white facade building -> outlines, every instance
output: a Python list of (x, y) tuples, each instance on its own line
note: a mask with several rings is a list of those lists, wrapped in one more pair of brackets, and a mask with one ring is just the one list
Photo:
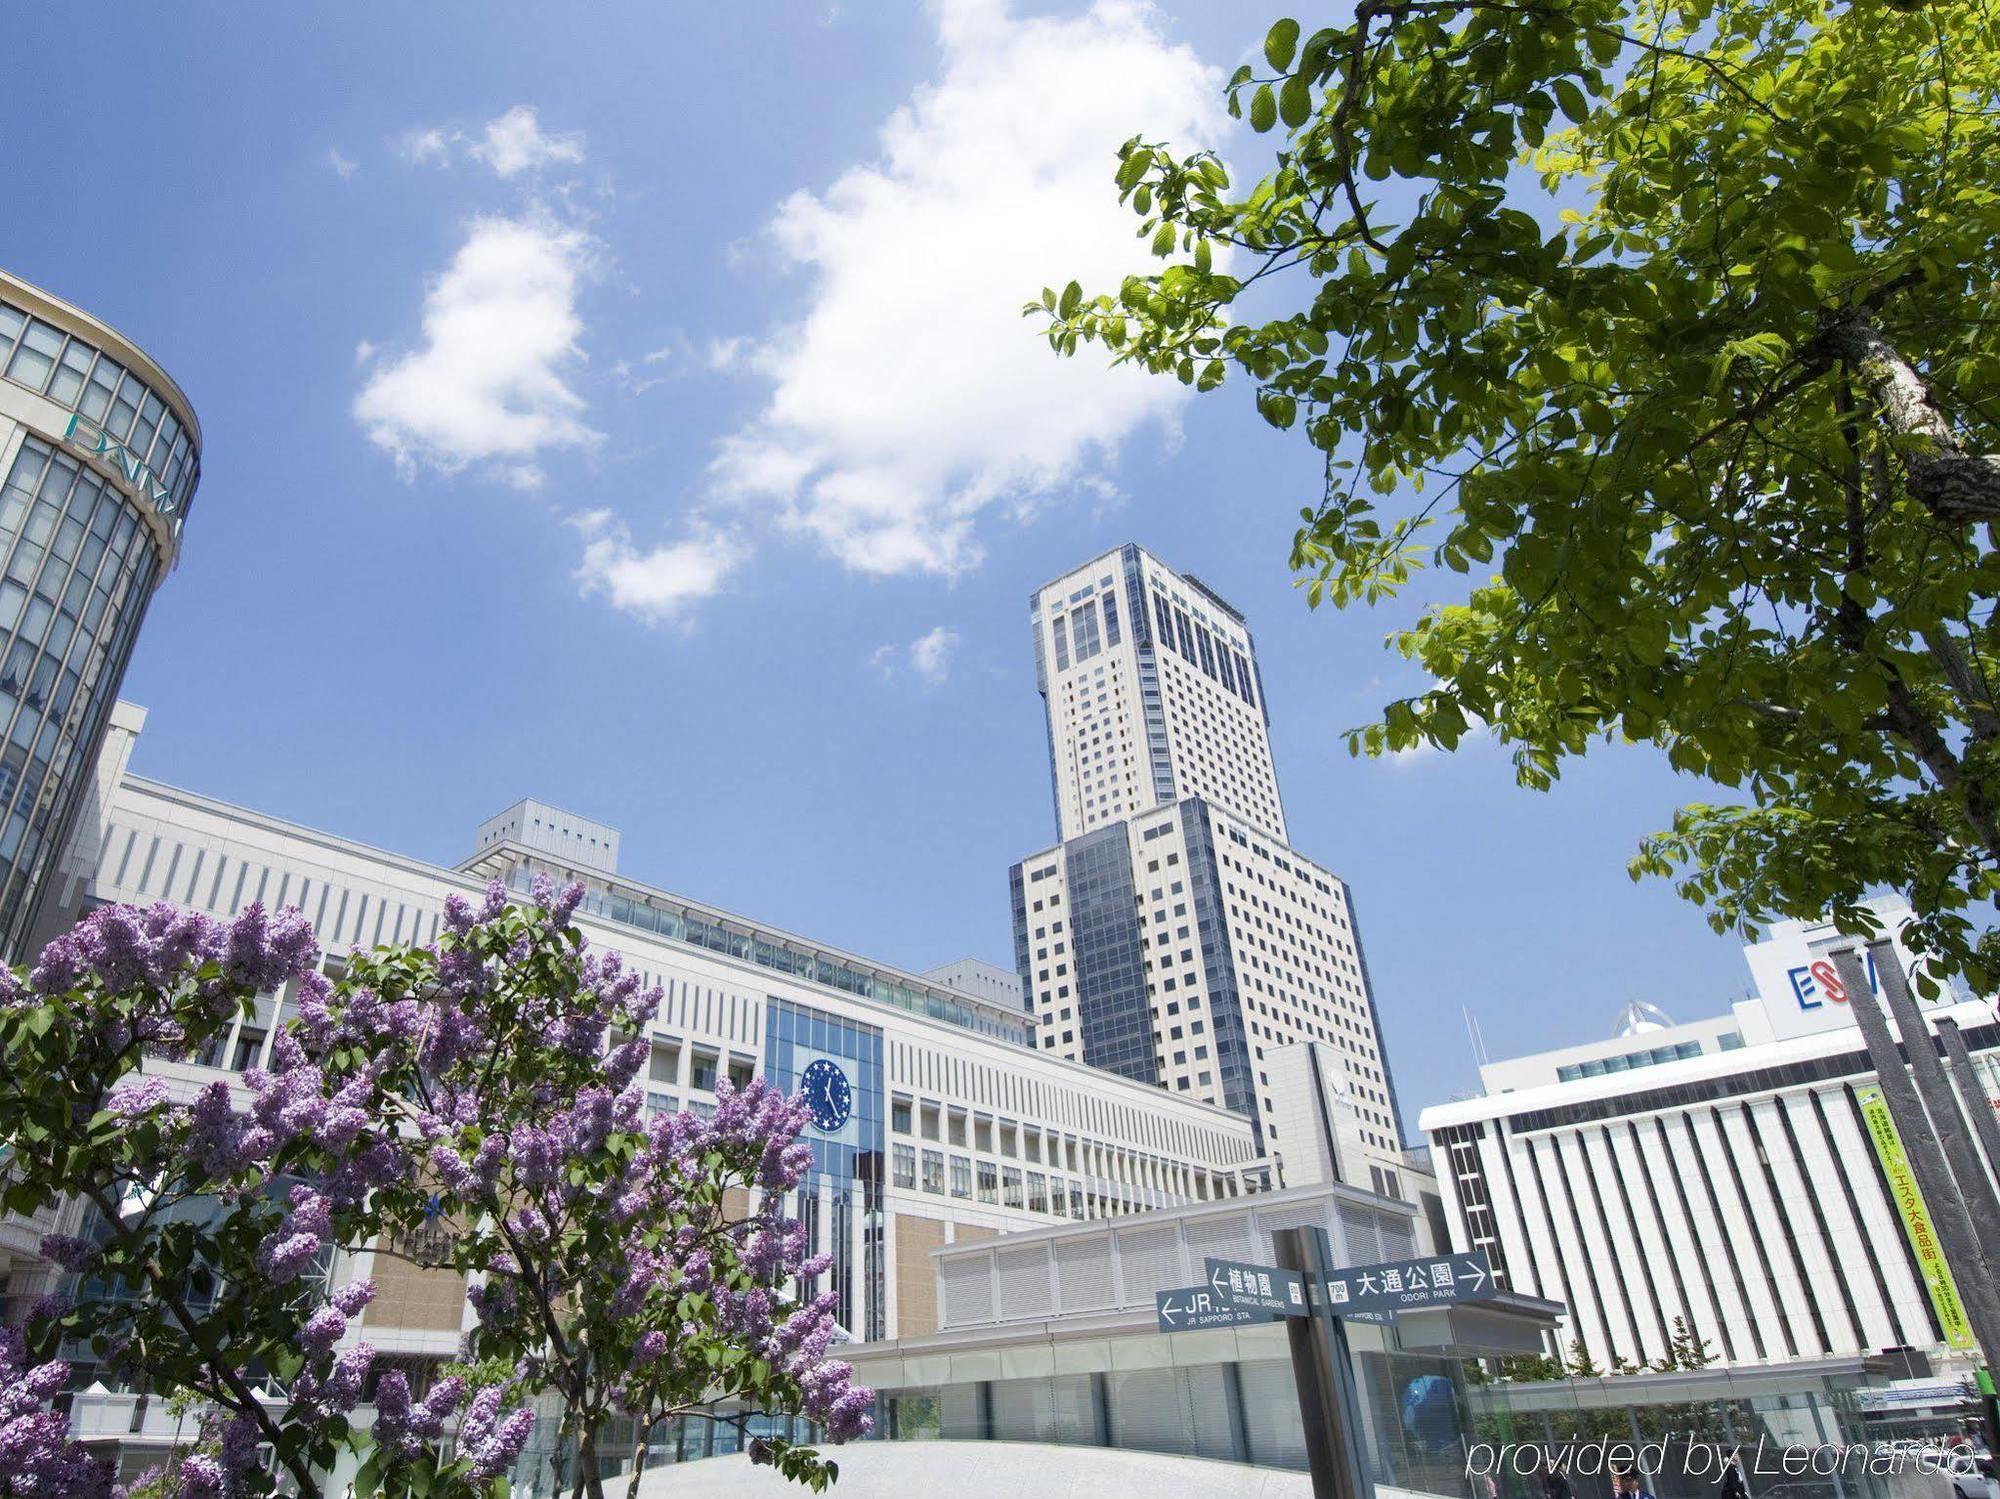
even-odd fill
[[(1136, 545), (1124, 545), (1038, 590), (1032, 601), (1039, 686), (1045, 699), (1060, 844), (1025, 858), (1010, 871), (1017, 962), (1043, 1053), (1077, 1060), (1248, 1115), (1287, 1183), (1333, 1179), (1374, 1186), (1403, 1165), (1402, 1133), (1349, 891), (1343, 880), (1286, 844), (1263, 690), (1243, 616), (1195, 578), (1173, 572)], [(1336, 1177), (1286, 1169), (1285, 1152), (1325, 1153), (1311, 1112), (1276, 1122), (1280, 1048), (1318, 1042), (1328, 1081), (1351, 1106)]]
[[(1775, 1362), (1909, 1346), (1943, 1355), (1942, 1332), (1867, 1130), (1856, 1089), (1875, 1078), (1858, 1027), (1813, 971), (1835, 934), (1830, 926), (1789, 922), (1745, 951), (1758, 987), (1726, 1017), (1682, 1025), (1628, 1024), (1617, 1038), (1483, 1067), (1484, 1096), (1425, 1109), (1423, 1117), (1455, 1249), (1486, 1249), (1503, 1284), (1568, 1304), (1563, 1340), (1578, 1339), (1601, 1367), (1661, 1358), (1679, 1319), (1727, 1363)], [(1999, 1034), (1990, 1005), (1948, 993), (1925, 1008), (1959, 1023), (1988, 1101), (2000, 1100)], [(1889, 899), (1874, 904), (1891, 933), (1908, 917), (1908, 906)]]
[[(538, 802), (523, 802), (479, 829), (473, 853), (457, 868), (441, 867), (292, 824), (126, 773), (144, 711), (118, 705), (94, 788), (60, 871), (57, 906), (70, 920), (94, 903), (167, 901), (227, 918), (254, 900), (303, 910), (332, 960), (352, 947), (433, 939), (448, 893), (477, 894), (493, 877), (523, 891), (537, 872), (584, 879), (589, 892), (576, 920), (596, 948), (614, 951), (666, 993), (653, 1033), (648, 1102), (659, 1109), (712, 1108), (717, 1081), (762, 1075), (791, 1092), (807, 1064), (826, 1057), (848, 1076), (854, 1103), (838, 1130), (809, 1130), (816, 1168), (798, 1206), (819, 1248), (832, 1253), (842, 1321), (859, 1339), (925, 1335), (937, 1326), (932, 1249), (1014, 1230), (1239, 1196), (1269, 1174), (1244, 1117), (1037, 1051), (1019, 1005), (950, 987), (613, 874), (617, 831)], [(466, 1311), (461, 1287), (448, 1272), (420, 1271), (421, 1283), (389, 1285), (368, 1310), (366, 1336), (398, 1357), (421, 1361), (453, 1357)], [(233, 1031), (199, 1070), (238, 1071), (260, 1064), (290, 998), (280, 995)], [(0, 1280), (13, 1273), (9, 1296), (39, 1289), (19, 1236), (0, 1240)]]

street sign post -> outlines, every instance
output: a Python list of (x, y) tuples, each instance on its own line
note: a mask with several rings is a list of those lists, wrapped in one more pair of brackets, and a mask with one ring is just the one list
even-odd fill
[(1309, 1315), (1310, 1309), (1303, 1278), (1298, 1272), (1275, 1266), (1266, 1266), (1209, 1257), (1204, 1261), (1208, 1288), (1220, 1301), (1234, 1306), (1293, 1316)]
[[(1314, 1499), (1375, 1499), (1375, 1486), (1363, 1455), (1367, 1445), (1346, 1327), (1340, 1317), (1326, 1315), (1323, 1304), (1318, 1315), (1284, 1317)], [(1332, 1271), (1332, 1246), (1324, 1227), (1280, 1229), (1272, 1235), (1275, 1257), (1309, 1284), (1323, 1287)]]
[(1159, 1331), (1165, 1333), (1233, 1326), (1274, 1320), (1272, 1313), (1234, 1305), (1219, 1298), (1204, 1285), (1156, 1292), (1156, 1313)]
[(1423, 1257), (1329, 1270), (1324, 1280), (1328, 1310), (1337, 1317), (1360, 1312), (1391, 1312), (1415, 1310), (1482, 1298), (1492, 1293), (1492, 1274), (1484, 1251)]

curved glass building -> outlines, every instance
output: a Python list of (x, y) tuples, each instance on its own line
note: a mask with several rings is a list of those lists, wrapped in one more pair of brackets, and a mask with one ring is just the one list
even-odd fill
[(182, 530), (199, 475), (200, 431), (192, 408), (176, 383), (135, 344), (74, 306), (0, 270), (0, 954), (18, 960), (93, 772), (100, 741), (151, 594), (176, 560)]

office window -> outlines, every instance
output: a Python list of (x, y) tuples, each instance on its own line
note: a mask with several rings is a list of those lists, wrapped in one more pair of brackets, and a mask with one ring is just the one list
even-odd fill
[(1002, 1174), (1005, 1205), (1016, 1208), (1024, 1207), (1023, 1174), (1019, 1168), (1009, 1167), (1004, 1169)]
[(909, 1134), (912, 1129), (912, 1105), (908, 1099), (899, 1098), (892, 1101), (892, 1128), (896, 1133)]
[(993, 1163), (985, 1161), (977, 1162), (978, 1200), (984, 1203), (993, 1204), (998, 1203), (998, 1167)]
[(916, 1177), (916, 1162), (915, 1147), (895, 1142), (892, 1146), (892, 1181), (897, 1189), (914, 1190)]
[(972, 1196), (972, 1172), (970, 1158), (954, 1154), (950, 1159), (950, 1195), (955, 1198), (966, 1199)]
[(692, 1065), (690, 1086), (698, 1090), (713, 1091), (717, 1080), (719, 1059), (715, 1053), (698, 1051), (692, 1052)]
[(670, 1087), (680, 1080), (680, 1048), (671, 1041), (653, 1041), (652, 1046), (652, 1061), (646, 1065), (646, 1078), (653, 1083), (665, 1083)]
[(1027, 1175), (1027, 1206), (1030, 1211), (1044, 1213), (1048, 1212), (1047, 1179), (1043, 1173), (1030, 1171)]
[(1056, 662), (1058, 670), (1066, 670), (1069, 665), (1067, 622), (1065, 616), (1056, 616), (1052, 625)]
[(1096, 611), (1093, 603), (1087, 600), (1073, 610), (1070, 616), (1076, 662), (1081, 663), (1096, 655), (1100, 648)]
[(1121, 642), (1120, 627), (1115, 595), (1108, 592), (1102, 596), (1101, 600), (1104, 616), (1104, 635), (1106, 644), (1115, 646)]
[(942, 1152), (925, 1149), (922, 1153), (923, 1178), (922, 1185), (925, 1192), (940, 1195), (944, 1194), (944, 1158)]

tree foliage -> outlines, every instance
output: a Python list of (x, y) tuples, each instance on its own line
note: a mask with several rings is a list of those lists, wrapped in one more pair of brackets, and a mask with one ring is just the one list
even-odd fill
[[(533, 908), (511, 907), (497, 884), (479, 909), (453, 896), (437, 943), (353, 953), (336, 983), (319, 973), (311, 931), (295, 911), (267, 920), (255, 905), (229, 925), (169, 907), (101, 909), (47, 948), (29, 976), (0, 972), (0, 1138), (10, 1142), (3, 1206), (27, 1214), (81, 1198), (90, 1233), (44, 1239), (43, 1251), (82, 1279), (81, 1291), (35, 1307), (0, 1405), (44, 1398), (62, 1339), (87, 1345), (113, 1378), (203, 1404), (203, 1441), (169, 1475), (182, 1496), (271, 1493), (280, 1473), (293, 1493), (316, 1494), (359, 1455), (358, 1495), (474, 1496), (495, 1492), (534, 1429), (536, 1398), (553, 1405), (583, 1493), (600, 1492), (597, 1436), (615, 1415), (652, 1423), (714, 1400), (809, 1416), (837, 1443), (866, 1430), (871, 1397), (827, 1351), (834, 1335), (832, 1296), (797, 1296), (824, 1268), (782, 1206), (810, 1163), (803, 1105), (763, 1083), (720, 1091), (714, 1115), (644, 1118), (636, 1077), (659, 996), (611, 956), (590, 954), (569, 918), (582, 891), (537, 887)], [(370, 1280), (328, 1281), (335, 1254), (405, 1257), (466, 1272), (478, 1320), (464, 1350), (469, 1364), (417, 1397), (399, 1370), (376, 1379), (368, 1435), (352, 1424), (374, 1364), (362, 1314), (375, 1296)], [(174, 1065), (199, 1056), (263, 995), (292, 984), (299, 1013), (273, 1037), (270, 1067), (202, 1084)], [(837, 1470), (813, 1449), (766, 1442), (759, 1453), (791, 1477), (822, 1488)], [(51, 1473), (76, 1455), (30, 1425), (41, 1467)]]
[(1029, 305), (1060, 354), (1096, 340), (1124, 360), (1208, 390), (1235, 370), (1255, 382), (1257, 408), (1325, 453), (1325, 491), (1304, 512), (1291, 559), (1313, 604), (1375, 604), (1399, 594), (1424, 564), (1469, 576), (1389, 639), (1435, 682), (1349, 736), (1357, 753), (1455, 745), (1482, 723), (1512, 748), (1519, 781), (1541, 789), (1599, 739), (1655, 743), (1677, 768), (1734, 789), (1731, 799), (1688, 806), (1639, 848), (1631, 873), (1669, 875), (1723, 927), (1833, 909), (1852, 930), (1871, 886), (1904, 889), (1924, 920), (1910, 934), (1930, 977), (1957, 970), (1985, 990), (2000, 980), (1979, 928), (2000, 884), (2000, 710), (1996, 710), (1992, 522), (2000, 516), (2000, 13), (1988, 4), (1910, 0), (1360, 0), (1350, 21), (1311, 31), (1283, 19), (1229, 86), (1230, 109), (1281, 140), (1274, 168), (1239, 195), (1220, 159), (1134, 138), (1122, 148), (1115, 184), (1166, 267), (1097, 296), (1074, 283)]

